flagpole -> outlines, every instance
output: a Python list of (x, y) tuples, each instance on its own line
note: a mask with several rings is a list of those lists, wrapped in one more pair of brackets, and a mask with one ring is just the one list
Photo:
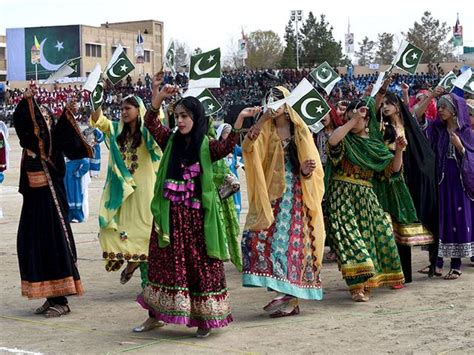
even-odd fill
[(37, 67), (37, 63), (35, 63), (35, 80), (37, 83), (38, 79), (38, 74)]

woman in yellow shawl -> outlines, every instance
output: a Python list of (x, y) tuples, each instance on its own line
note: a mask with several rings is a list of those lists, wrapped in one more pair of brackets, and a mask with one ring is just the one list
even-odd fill
[[(268, 110), (246, 136), (242, 146), (247, 180), (249, 209), (242, 241), (243, 267), (243, 286), (266, 287), (277, 292), (277, 296), (263, 309), (273, 317), (289, 316), (299, 313), (298, 298), (321, 300), (323, 294), (319, 275), (323, 256), (325, 233), (321, 204), (324, 191), (324, 175), (319, 155), (308, 127), (294, 110), (286, 104), (274, 112)], [(266, 96), (265, 101), (278, 100), (288, 96), (289, 92), (283, 87), (272, 88)]]

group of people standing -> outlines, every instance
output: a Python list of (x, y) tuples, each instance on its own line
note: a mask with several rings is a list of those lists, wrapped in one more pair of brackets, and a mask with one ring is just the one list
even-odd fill
[[(128, 283), (136, 269), (140, 269), (142, 290), (136, 301), (148, 312), (147, 320), (133, 331), (144, 332), (171, 322), (197, 328), (197, 337), (207, 337), (212, 329), (227, 326), (232, 320), (223, 262), (230, 260), (241, 273), (243, 286), (264, 287), (277, 294), (263, 309), (272, 317), (292, 316), (300, 312), (298, 299), (321, 300), (323, 296), (321, 275), (325, 239), (335, 254), (340, 270), (354, 302), (367, 302), (372, 289), (385, 285), (397, 289), (411, 281), (411, 246), (421, 245), (429, 248), (429, 266), (420, 272), (440, 276), (444, 256), (451, 258), (451, 268), (444, 278), (455, 279), (461, 276), (460, 258), (473, 256), (474, 140), (471, 109), (461, 97), (435, 89), (425, 100), (438, 99), (438, 116), (432, 121), (426, 120), (423, 111), (428, 105), (423, 100), (412, 114), (399, 98), (387, 92), (389, 78), (374, 99), (367, 97), (346, 102), (339, 101), (324, 120), (325, 129), (314, 135), (295, 110), (286, 104), (274, 111), (252, 106), (241, 111), (233, 125), (223, 125), (213, 133), (201, 102), (193, 97), (180, 98), (178, 87), (162, 84), (162, 74), (153, 77), (151, 104), (147, 111), (140, 97), (131, 95), (123, 99), (121, 121), (111, 121), (99, 110), (91, 113), (91, 125), (102, 132), (109, 151), (107, 174), (99, 209), (100, 242), (107, 272), (122, 269), (119, 282)], [(18, 235), (18, 249), (23, 296), (48, 299), (36, 312), (51, 317), (65, 315), (70, 311), (66, 297), (82, 293), (73, 238), (67, 217), (72, 210), (67, 202), (63, 179), (65, 172), (64, 157), (71, 160), (92, 158), (93, 152), (73, 121), (73, 108), (68, 106), (57, 122), (53, 122), (28, 91), (15, 112), (14, 119), (23, 152), (20, 188), (24, 201)], [(235, 171), (241, 153), (246, 176), (249, 207), (240, 247), (238, 221), (241, 208), (240, 195), (225, 199), (218, 193), (227, 173)], [(274, 87), (263, 98), (263, 105), (285, 98), (290, 94), (285, 87)], [(163, 124), (162, 103), (168, 98), (174, 98), (168, 110), (177, 125), (173, 128)], [(246, 117), (261, 117), (248, 131), (239, 148), (240, 131)]]

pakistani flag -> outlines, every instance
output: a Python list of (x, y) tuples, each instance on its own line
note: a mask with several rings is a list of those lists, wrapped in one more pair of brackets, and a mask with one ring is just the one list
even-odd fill
[(164, 68), (172, 72), (173, 75), (176, 75), (175, 62), (175, 50), (174, 41), (172, 40), (171, 39), (167, 50), (165, 56), (164, 64)]
[(114, 52), (110, 61), (105, 71), (108, 79), (115, 85), (131, 72), (135, 67), (127, 56), (122, 46), (118, 44), (118, 46)]
[(332, 90), (338, 81), (342, 80), (340, 77), (327, 62), (324, 62), (315, 69), (310, 74), (320, 87), (324, 89), (328, 95), (329, 95)]
[(286, 103), (293, 108), (308, 126), (312, 132), (316, 133), (321, 130), (323, 126), (320, 121), (330, 110), (329, 106), (322, 96), (318, 93), (310, 82), (305, 77), (303, 79), (287, 98), (268, 104), (268, 107), (275, 110), (279, 108), (282, 104)]
[(45, 82), (45, 84), (50, 84), (54, 83), (63, 78), (67, 77), (73, 73), (77, 72), (79, 65), (81, 57), (76, 57), (78, 58), (73, 58), (66, 61), (66, 63), (61, 66), (57, 71), (50, 75), (50, 76)]
[(471, 68), (470, 68), (466, 70), (452, 82), (453, 86), (455, 86), (470, 94), (474, 94), (474, 77), (473, 77)]
[(100, 64), (97, 63), (94, 68), (93, 70), (89, 75), (82, 89), (90, 92), (93, 92), (101, 78), (102, 73)]
[(206, 116), (211, 116), (215, 114), (221, 110), (222, 106), (208, 89), (197, 88), (195, 89), (191, 89), (186, 91), (183, 95), (183, 97), (192, 96), (198, 99), (202, 104), (204, 108)]
[(101, 106), (103, 102), (104, 98), (104, 87), (103, 82), (98, 82), (94, 90), (90, 93), (90, 97), (89, 97), (92, 110), (97, 111)]
[(442, 78), (438, 85), (439, 86), (443, 87), (447, 92), (451, 92), (454, 86), (453, 87), (453, 82), (456, 78), (456, 76), (453, 71), (450, 71), (449, 73)]
[(220, 76), (221, 72), (220, 59), (221, 58), (220, 47), (211, 51), (192, 56), (190, 61), (189, 88), (220, 88)]
[(381, 72), (378, 77), (373, 87), (370, 96), (374, 98), (382, 86), (386, 72)]
[(423, 54), (423, 50), (410, 43), (403, 41), (400, 49), (394, 59), (393, 64), (394, 65), (402, 70), (411, 74), (415, 74), (417, 67), (421, 60)]

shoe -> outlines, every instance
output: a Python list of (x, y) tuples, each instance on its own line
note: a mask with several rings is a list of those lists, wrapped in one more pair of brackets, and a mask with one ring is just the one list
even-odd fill
[(133, 332), (140, 333), (149, 331), (155, 328), (162, 327), (166, 324), (163, 321), (153, 318), (150, 317), (143, 323), (139, 326), (133, 328)]
[(391, 286), (391, 288), (396, 290), (399, 289), (403, 289), (405, 287), (404, 284), (399, 284)]
[(264, 307), (263, 308), (266, 312), (271, 313), (275, 311), (279, 308), (286, 303), (290, 302), (291, 300), (295, 299), (295, 297), (287, 295), (282, 296), (284, 297), (275, 298)]
[(295, 307), (290, 311), (282, 310), (278, 310), (275, 312), (270, 314), (270, 317), (273, 318), (287, 317), (288, 316), (298, 315), (300, 312), (299, 306), (298, 305)]
[(351, 293), (351, 297), (353, 301), (358, 302), (368, 302), (370, 298), (369, 297), (369, 296), (362, 291), (359, 291)]
[(135, 265), (131, 271), (128, 266), (131, 264), (129, 263), (124, 269), (121, 274), (120, 281), (121, 284), (123, 285), (127, 283), (132, 277), (135, 271), (138, 269), (139, 265), (138, 263), (133, 263), (137, 265), (136, 266)]
[(199, 338), (205, 338), (209, 337), (211, 333), (211, 329), (209, 328), (198, 328), (196, 332), (196, 337)]

